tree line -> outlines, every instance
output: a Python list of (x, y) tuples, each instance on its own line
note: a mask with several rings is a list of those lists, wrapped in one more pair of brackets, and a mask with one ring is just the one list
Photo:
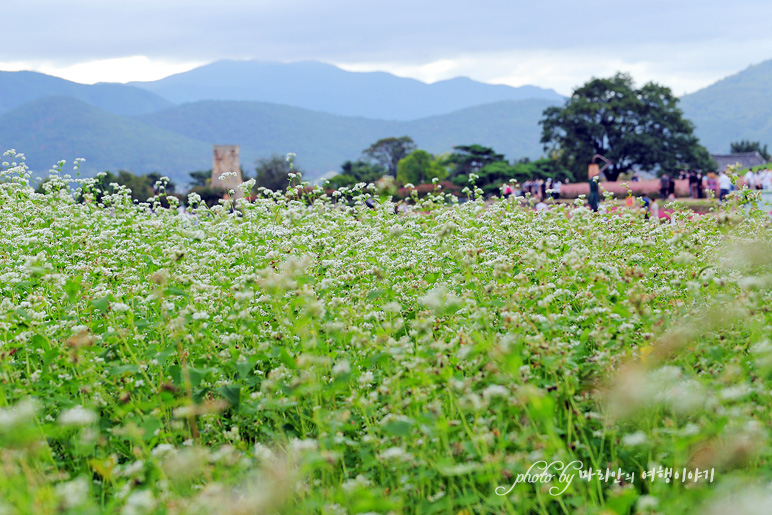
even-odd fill
[[(670, 89), (651, 82), (637, 89), (630, 75), (619, 73), (609, 79), (595, 78), (577, 88), (562, 107), (550, 107), (544, 110), (541, 124), (541, 140), (546, 156), (536, 160), (525, 158), (510, 161), (492, 148), (473, 143), (454, 146), (451, 152), (435, 155), (419, 148), (409, 136), (382, 138), (363, 150), (360, 158), (342, 163), (338, 174), (328, 180), (327, 185), (332, 188), (349, 187), (359, 183), (373, 183), (387, 176), (400, 185), (418, 185), (439, 181), (459, 189), (469, 183), (470, 178), (486, 193), (496, 193), (504, 183), (549, 178), (564, 181), (581, 181), (587, 179), (588, 166), (596, 155), (604, 156), (611, 164), (603, 171), (607, 180), (616, 181), (622, 174), (634, 171), (647, 171), (660, 175), (684, 170), (715, 171), (716, 164), (694, 134), (694, 124), (684, 118)], [(287, 188), (290, 171), (302, 176), (303, 172), (284, 156), (274, 155), (257, 161), (253, 177), (242, 168), (242, 179), (254, 178), (256, 188), (263, 187), (276, 191)], [(131, 188), (134, 199), (143, 201), (159, 192), (160, 173), (136, 175), (126, 171), (100, 173), (99, 185), (106, 192), (112, 182)], [(191, 191), (196, 192), (210, 205), (222, 198), (224, 191), (211, 183), (211, 169), (189, 172)], [(731, 153), (758, 151), (765, 159), (771, 160), (765, 144), (743, 140), (731, 143)], [(173, 181), (165, 184), (166, 195), (176, 194), (184, 201)]]

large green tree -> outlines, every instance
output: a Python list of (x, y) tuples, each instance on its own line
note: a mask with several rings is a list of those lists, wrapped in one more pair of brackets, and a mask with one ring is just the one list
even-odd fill
[(573, 172), (576, 178), (587, 178), (587, 168), (595, 154), (601, 154), (613, 162), (604, 172), (608, 180), (615, 181), (621, 173), (634, 168), (661, 173), (672, 172), (684, 168), (712, 170), (715, 166), (708, 152), (699, 143), (693, 132), (694, 125), (684, 118), (670, 89), (651, 82), (636, 90), (630, 75), (619, 73), (609, 79), (594, 79), (575, 90), (564, 107), (550, 107), (543, 112), (541, 141), (547, 151), (555, 152), (561, 164)]
[(471, 173), (478, 173), (484, 166), (497, 162), (504, 161), (504, 155), (497, 153), (491, 148), (476, 144), (470, 145), (460, 145), (454, 146), (454, 151), (447, 157), (447, 163), (453, 165), (452, 176), (467, 176)]
[(331, 186), (335, 188), (352, 186), (358, 183), (370, 183), (376, 181), (385, 175), (386, 169), (381, 165), (362, 160), (354, 161), (345, 161), (341, 166), (341, 173), (333, 177), (329, 181)]
[(730, 152), (735, 153), (758, 152), (765, 160), (770, 161), (772, 158), (770, 155), (766, 144), (762, 146), (760, 142), (756, 141), (742, 140), (737, 142), (732, 142), (730, 145)]
[(410, 136), (382, 138), (363, 151), (363, 155), (367, 156), (383, 166), (387, 170), (390, 175), (396, 177), (398, 165), (399, 161), (416, 149), (416, 145)]
[(415, 185), (428, 182), (435, 178), (444, 179), (448, 174), (448, 170), (427, 152), (419, 149), (414, 151), (398, 162), (397, 180), (404, 184), (411, 183)]

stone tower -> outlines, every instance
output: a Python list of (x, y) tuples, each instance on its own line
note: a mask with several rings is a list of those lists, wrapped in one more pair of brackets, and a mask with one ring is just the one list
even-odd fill
[[(240, 168), (239, 157), (239, 145), (214, 145), (214, 152), (213, 167), (211, 183), (213, 188), (223, 188), (227, 191), (233, 189), (235, 192), (234, 198), (239, 198), (243, 197), (243, 193), (238, 187), (243, 181)], [(229, 177), (224, 181), (220, 180), (220, 176), (227, 172), (236, 172), (235, 176)]]

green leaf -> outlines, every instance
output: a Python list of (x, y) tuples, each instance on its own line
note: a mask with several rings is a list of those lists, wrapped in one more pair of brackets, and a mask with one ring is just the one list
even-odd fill
[(70, 302), (74, 302), (78, 294), (82, 290), (83, 286), (81, 282), (82, 278), (81, 274), (67, 280), (64, 286), (64, 290), (68, 296)]
[(139, 367), (135, 365), (130, 364), (126, 365), (117, 366), (113, 367), (108, 371), (109, 375), (118, 376), (122, 375), (127, 372), (132, 373), (139, 373)]
[(190, 378), (191, 386), (195, 388), (198, 386), (206, 375), (216, 369), (201, 369), (192, 367), (188, 367), (188, 371)]
[(445, 464), (437, 466), (438, 471), (444, 476), (448, 477), (464, 475), (470, 474), (478, 471), (483, 468), (483, 465), (478, 463), (465, 463), (461, 464)]
[(384, 425), (383, 428), (386, 433), (396, 436), (406, 436), (410, 434), (410, 431), (413, 425), (413, 421), (403, 420), (391, 420)]
[(99, 299), (90, 301), (92, 305), (103, 314), (107, 313), (109, 306), (109, 300), (108, 295)]
[(279, 358), (282, 362), (286, 366), (290, 369), (296, 369), (296, 362), (294, 358), (290, 355), (286, 348), (282, 348), (279, 353)]
[(227, 385), (216, 389), (216, 391), (226, 399), (231, 405), (234, 409), (238, 411), (240, 404), (240, 395), (241, 387), (237, 385)]

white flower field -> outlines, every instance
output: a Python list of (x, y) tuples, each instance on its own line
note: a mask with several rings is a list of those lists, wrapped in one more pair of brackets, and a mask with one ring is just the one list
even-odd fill
[(157, 198), (144, 205), (133, 204), (125, 190), (94, 191), (87, 179), (75, 193), (63, 178), (47, 183), (48, 194), (34, 193), (23, 164), (3, 169), (0, 196), (0, 514), (111, 513), (538, 514), (583, 513), (756, 513), (770, 504), (772, 373), (772, 244), (768, 217), (739, 204), (748, 191), (703, 217), (677, 207), (671, 223), (648, 220), (634, 209), (595, 214), (581, 205), (558, 205), (539, 213), (510, 201), (457, 203), (438, 192), (421, 199), (405, 214), (364, 184), (329, 196), (320, 187), (297, 188), (211, 209), (194, 204), (185, 212), (161, 208)]

